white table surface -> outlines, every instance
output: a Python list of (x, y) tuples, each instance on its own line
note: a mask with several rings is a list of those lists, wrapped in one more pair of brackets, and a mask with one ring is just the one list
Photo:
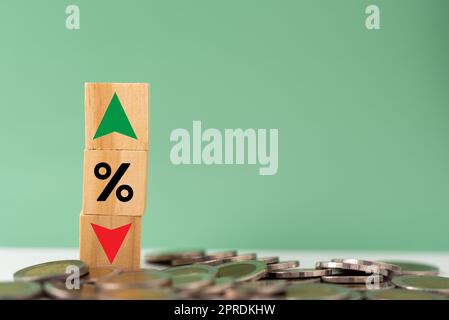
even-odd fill
[[(268, 256), (279, 256), (281, 260), (299, 260), (302, 267), (314, 267), (316, 261), (325, 261), (334, 258), (358, 258), (372, 260), (383, 260), (387, 259), (396, 260), (408, 260), (433, 264), (439, 267), (443, 276), (449, 276), (449, 252), (399, 252), (369, 251), (365, 252), (357, 251), (297, 251), (251, 250), (238, 250), (242, 253), (249, 252), (256, 252), (259, 257)], [(78, 249), (74, 248), (57, 249), (51, 248), (0, 248), (0, 281), (5, 281), (12, 280), (13, 273), (20, 269), (31, 265), (55, 260), (70, 259), (78, 259)], [(154, 251), (156, 250), (143, 250), (143, 254)]]

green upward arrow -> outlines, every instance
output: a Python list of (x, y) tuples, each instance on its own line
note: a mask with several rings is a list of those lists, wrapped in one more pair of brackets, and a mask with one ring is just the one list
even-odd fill
[(93, 139), (97, 139), (98, 138), (109, 134), (115, 132), (125, 135), (132, 138), (137, 139), (137, 137), (122, 106), (122, 105), (116, 93), (115, 92), (110, 103), (97, 130)]

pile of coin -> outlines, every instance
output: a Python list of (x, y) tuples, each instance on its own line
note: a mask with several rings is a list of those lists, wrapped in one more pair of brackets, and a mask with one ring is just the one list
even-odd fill
[[(15, 272), (13, 282), (0, 282), (0, 299), (131, 299), (135, 300), (152, 299), (245, 299), (356, 300), (432, 300), (449, 299), (449, 278), (438, 276), (439, 268), (429, 264), (405, 261), (373, 261), (350, 258), (340, 258), (317, 262), (314, 268), (301, 268), (299, 260), (280, 261), (279, 257), (260, 257), (255, 253), (239, 253), (235, 250), (208, 252), (204, 250), (177, 250), (146, 255), (145, 259), (147, 266), (139, 271), (124, 271), (109, 267), (88, 268), (86, 264), (78, 260), (55, 261), (33, 266)], [(79, 281), (73, 276), (68, 276), (67, 270), (77, 270)]]

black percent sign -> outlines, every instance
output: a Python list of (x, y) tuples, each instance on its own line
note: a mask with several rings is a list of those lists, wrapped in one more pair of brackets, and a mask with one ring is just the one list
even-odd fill
[[(109, 181), (106, 186), (97, 199), (97, 201), (106, 201), (125, 173), (129, 167), (131, 163), (122, 163)], [(108, 163), (100, 162), (95, 166), (94, 171), (95, 176), (99, 179), (102, 180), (108, 179), (111, 175), (112, 171), (111, 167)], [(133, 196), (133, 189), (128, 185), (124, 184), (117, 187), (116, 192), (116, 197), (122, 202), (127, 202), (131, 200)], [(126, 189), (127, 193), (124, 197), (121, 192)], [(104, 168), (105, 172), (103, 174), (99, 171)]]

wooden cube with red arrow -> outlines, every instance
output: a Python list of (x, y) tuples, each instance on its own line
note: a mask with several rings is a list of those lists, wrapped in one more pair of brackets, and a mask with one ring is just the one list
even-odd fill
[(91, 266), (104, 266), (113, 265), (124, 270), (131, 270), (140, 268), (141, 236), (141, 217), (121, 216), (93, 215), (80, 214), (80, 259), (86, 262)]

